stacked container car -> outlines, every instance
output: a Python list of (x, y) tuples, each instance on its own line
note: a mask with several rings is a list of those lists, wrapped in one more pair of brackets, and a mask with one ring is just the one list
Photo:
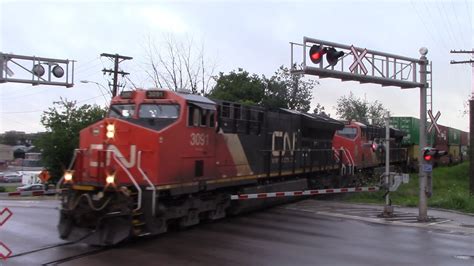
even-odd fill
[(461, 131), (461, 137), (460, 154), (460, 158), (461, 162), (467, 159), (468, 157), (468, 153), (469, 137), (469, 133), (467, 132)]
[[(447, 127), (442, 125), (438, 125), (439, 132), (432, 131), (429, 135), (427, 141), (427, 146), (433, 147), (448, 152), (448, 156), (445, 156), (439, 159), (438, 164), (447, 164), (458, 163), (465, 159), (467, 151), (467, 132), (463, 132), (457, 129)], [(402, 145), (408, 149), (409, 160), (411, 160), (411, 165), (416, 169), (419, 158), (419, 152), (420, 148), (419, 143), (419, 131), (420, 121), (418, 118), (410, 117), (391, 117), (391, 126), (405, 131), (407, 134), (403, 140)], [(463, 150), (465, 154), (461, 154)]]
[(457, 129), (452, 128), (448, 128), (448, 155), (449, 163), (459, 163), (461, 160), (460, 148), (461, 142), (461, 131)]
[[(391, 117), (390, 123), (392, 127), (402, 130), (406, 133), (402, 141), (402, 147), (407, 148), (409, 164), (412, 169), (417, 169), (419, 158), (419, 152), (420, 148), (419, 143), (419, 131), (420, 121), (418, 118), (410, 117)], [(428, 145), (433, 145), (434, 141), (434, 134), (429, 134)]]

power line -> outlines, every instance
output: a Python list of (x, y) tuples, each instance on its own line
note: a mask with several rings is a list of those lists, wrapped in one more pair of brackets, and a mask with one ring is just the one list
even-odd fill
[(424, 17), (420, 15), (420, 13), (416, 7), (412, 0), (410, 0), (410, 2), (412, 6), (423, 25), (426, 31), (430, 37), (434, 42), (437, 45), (443, 50), (443, 47), (440, 47), (443, 46), (444, 46), (444, 48), (448, 49), (448, 46), (445, 45), (443, 38), (440, 46), (440, 43), (435, 37), (435, 36), (427, 26), (423, 18)]
[(451, 44), (456, 44), (458, 43), (455, 39), (452, 33), (452, 32), (448, 26), (450, 27), (449, 20), (448, 18), (448, 23), (445, 22), (445, 16), (443, 16), (444, 12), (441, 11), (440, 4), (439, 2), (435, 2), (433, 3), (436, 7), (439, 15), (437, 18), (438, 18), (438, 21), (442, 22), (441, 24), (443, 28), (446, 32), (448, 34), (444, 35), (443, 33), (443, 36), (445, 36), (449, 37), (450, 43), (448, 40), (448, 45)]
[(468, 43), (466, 39), (467, 38), (463, 38), (463, 33), (461, 23), (459, 21), (455, 7), (454, 2), (451, 1), (451, 5), (454, 15), (457, 24), (457, 28), (459, 33), (461, 37), (462, 43), (462, 45), (466, 45), (466, 47), (468, 47)]

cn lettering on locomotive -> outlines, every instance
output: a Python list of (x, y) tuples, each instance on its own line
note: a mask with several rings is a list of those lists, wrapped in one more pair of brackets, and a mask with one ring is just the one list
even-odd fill
[(288, 150), (290, 152), (292, 156), (293, 156), (296, 145), (296, 133), (292, 133), (291, 136), (292, 136), (290, 140), (290, 133), (286, 132), (278, 131), (274, 131), (272, 135), (272, 155), (275, 157), (280, 156), (280, 150), (282, 154), (282, 156), (285, 156)]

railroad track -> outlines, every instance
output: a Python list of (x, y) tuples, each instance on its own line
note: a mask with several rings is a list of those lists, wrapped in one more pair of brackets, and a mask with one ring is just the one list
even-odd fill
[[(40, 265), (58, 265), (62, 263), (85, 257), (103, 252), (109, 248), (103, 247), (88, 247), (88, 250), (57, 259), (45, 262), (40, 262), (39, 266)], [(67, 243), (62, 243), (48, 246), (19, 253), (12, 255), (7, 259), (12, 259), (26, 256), (45, 251), (57, 249), (67, 246), (71, 246), (76, 244), (79, 245), (77, 242), (65, 242)]]
[(86, 252), (71, 256), (63, 258), (45, 263), (41, 264), (42, 266), (59, 265), (59, 264), (74, 260), (97, 254), (101, 253), (107, 250), (108, 248), (103, 247), (105, 248), (97, 248), (97, 249)]

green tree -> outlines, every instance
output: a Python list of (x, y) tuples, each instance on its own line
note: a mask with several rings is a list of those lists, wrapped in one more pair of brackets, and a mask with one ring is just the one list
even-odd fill
[(258, 75), (249, 73), (240, 68), (236, 71), (233, 71), (228, 74), (220, 73), (216, 80), (216, 85), (211, 91), (209, 95), (212, 98), (247, 104), (260, 104), (266, 107), (273, 108), (284, 108), (306, 112), (310, 111), (310, 105), (312, 97), (312, 92), (317, 82), (310, 80), (304, 80), (302, 74), (293, 75), (288, 68), (281, 66), (272, 77), (268, 78), (264, 76), (260, 77)]
[(267, 79), (264, 76), (265, 85), (265, 95), (263, 101), (263, 105), (271, 107), (278, 107), (307, 112), (310, 110), (310, 106), (313, 90), (318, 83), (317, 81), (311, 80), (305, 80), (303, 74), (292, 74), (288, 68), (284, 66), (280, 66), (280, 67), (271, 78)]
[(232, 71), (228, 74), (220, 72), (216, 80), (216, 84), (208, 96), (217, 99), (248, 104), (256, 104), (260, 103), (264, 95), (264, 84), (258, 75), (254, 74), (252, 75), (240, 68), (236, 71)]
[(313, 110), (313, 114), (319, 115), (323, 115), (329, 117), (330, 117), (330, 114), (327, 114), (325, 111), (325, 107), (323, 106), (319, 103), (318, 102), (316, 106)]
[(336, 113), (341, 119), (350, 120), (355, 120), (364, 123), (369, 123), (369, 119), (372, 119), (372, 123), (376, 125), (383, 125), (384, 121), (383, 117), (388, 110), (384, 108), (382, 104), (378, 101), (370, 102), (354, 96), (353, 92), (350, 92), (349, 96), (342, 96), (337, 100)]
[(44, 111), (41, 117), (41, 122), (47, 131), (41, 135), (37, 142), (40, 149), (42, 149), (42, 159), (53, 180), (57, 180), (61, 177), (71, 161), (74, 149), (78, 147), (79, 141), (79, 134), (80, 130), (105, 116), (105, 110), (97, 105), (90, 105), (86, 104), (81, 106), (77, 106), (77, 102), (61, 98), (60, 101), (53, 103), (53, 107), (51, 107), (46, 111)]

